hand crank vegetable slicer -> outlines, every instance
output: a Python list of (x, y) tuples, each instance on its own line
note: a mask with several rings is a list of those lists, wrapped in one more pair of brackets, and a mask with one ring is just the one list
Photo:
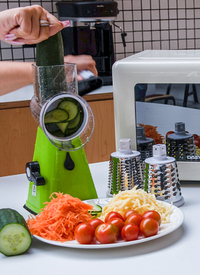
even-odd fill
[(30, 107), (33, 114), (39, 125), (36, 138), (34, 154), (32, 162), (26, 163), (26, 174), (30, 182), (29, 184), (28, 197), (24, 206), (28, 211), (34, 214), (38, 214), (45, 205), (43, 204), (50, 200), (50, 195), (55, 192), (67, 193), (82, 200), (97, 198), (97, 195), (86, 157), (83, 147), (91, 138), (94, 128), (94, 119), (92, 111), (88, 103), (81, 97), (77, 93), (77, 73), (75, 64), (63, 64), (65, 65), (45, 66), (34, 66), (34, 95), (31, 101)]

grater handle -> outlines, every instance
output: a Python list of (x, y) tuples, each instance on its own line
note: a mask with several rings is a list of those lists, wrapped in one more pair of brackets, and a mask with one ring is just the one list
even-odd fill
[(166, 145), (164, 144), (156, 144), (158, 145), (153, 145), (153, 157), (154, 157), (158, 160), (163, 160), (167, 158), (166, 151)]
[(132, 153), (131, 144), (131, 140), (127, 138), (123, 138), (125, 139), (120, 139), (120, 143), (119, 146), (120, 144), (119, 150), (121, 153), (130, 154)]

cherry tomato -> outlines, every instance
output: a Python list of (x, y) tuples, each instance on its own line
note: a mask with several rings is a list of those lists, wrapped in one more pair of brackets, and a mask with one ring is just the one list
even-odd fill
[(132, 223), (134, 223), (139, 227), (142, 220), (143, 220), (143, 216), (138, 213), (134, 213), (136, 214), (132, 214), (129, 216), (128, 217), (125, 222), (125, 224)]
[(124, 220), (121, 214), (117, 212), (113, 211), (112, 211), (108, 213), (105, 218), (105, 223), (106, 223), (110, 220), (108, 219), (115, 218), (122, 218), (120, 219)]
[(155, 219), (151, 218), (145, 218), (145, 220), (144, 218), (140, 224), (140, 230), (146, 238), (147, 237), (153, 236), (157, 234), (159, 230), (159, 226), (157, 221)]
[(102, 244), (106, 244), (115, 242), (117, 240), (118, 234), (118, 227), (117, 229), (116, 225), (108, 223), (103, 223), (98, 226), (95, 231), (95, 236), (97, 240), (98, 241)]
[(108, 223), (114, 224), (118, 229), (118, 236), (120, 236), (122, 228), (124, 225), (124, 221), (122, 219), (118, 218), (111, 218), (113, 219), (109, 219)]
[(80, 224), (76, 226), (74, 234), (76, 240), (81, 244), (89, 244), (93, 241), (95, 233), (95, 229), (91, 224), (87, 223), (80, 223)]
[(145, 211), (147, 212), (143, 213), (143, 216), (142, 214), (143, 218), (152, 218), (156, 220), (158, 223), (160, 227), (161, 223), (161, 216), (158, 212), (153, 210), (148, 210), (150, 211)]
[(121, 231), (121, 235), (124, 240), (126, 241), (130, 241), (137, 240), (139, 236), (140, 231), (139, 227), (135, 224), (133, 223), (128, 224), (124, 225), (124, 226)]
[(131, 209), (131, 210), (126, 211), (124, 215), (124, 222), (128, 217), (129, 216), (132, 214), (139, 213), (135, 210)]
[(89, 221), (87, 222), (90, 224), (96, 229), (97, 226), (103, 223), (103, 221), (101, 219), (97, 218), (93, 219), (92, 219)]

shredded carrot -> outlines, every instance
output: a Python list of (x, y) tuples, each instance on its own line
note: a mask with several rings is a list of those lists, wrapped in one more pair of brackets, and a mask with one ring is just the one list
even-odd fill
[(159, 134), (157, 130), (157, 126), (148, 125), (142, 124), (140, 124), (138, 125), (145, 128), (145, 133), (146, 137), (154, 139), (155, 144), (162, 144), (164, 139), (164, 137), (160, 134)]
[[(88, 213), (88, 210), (92, 209), (92, 206), (83, 202), (79, 199), (71, 196), (67, 194), (57, 193), (53, 193), (50, 197), (51, 201), (45, 203), (46, 205), (42, 210), (37, 216), (30, 216), (27, 221), (27, 224), (31, 234), (39, 236), (49, 240), (51, 240), (63, 242), (67, 241), (74, 240), (74, 232), (77, 225), (82, 222), (88, 222), (91, 218), (91, 214)], [(56, 197), (53, 196), (56, 195)]]

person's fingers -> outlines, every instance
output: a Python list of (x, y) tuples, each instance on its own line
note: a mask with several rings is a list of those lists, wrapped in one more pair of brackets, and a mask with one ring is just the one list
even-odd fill
[(36, 40), (39, 36), (39, 20), (41, 16), (43, 10), (42, 7), (38, 6), (32, 6), (30, 7), (26, 7), (23, 9), (18, 9), (18, 11), (15, 16), (16, 26), (10, 32), (10, 33), (14, 33), (18, 38), (27, 38), (27, 39), (31, 37)]
[(77, 74), (77, 81), (80, 81), (85, 79), (79, 74)]
[(88, 69), (89, 70), (96, 76), (98, 75), (98, 72), (95, 66), (89, 66)]
[[(14, 28), (7, 34), (10, 39), (9, 35), (15, 35), (15, 40), (14, 38), (12, 42), (8, 41), (9, 42), (15, 44), (36, 44), (42, 41), (55, 34), (63, 28), (63, 25), (57, 18), (50, 14), (40, 6), (34, 5), (36, 6), (27, 7), (17, 13), (15, 19), (17, 23), (17, 27)], [(41, 22), (45, 22), (44, 21), (50, 23), (48, 24), (41, 24)]]
[[(23, 11), (26, 13), (26, 17), (24, 14), (24, 20), (22, 20), (20, 25), (16, 30), (15, 35), (18, 37), (17, 41), (20, 42), (22, 41), (27, 44), (33, 44), (41, 42), (43, 40), (47, 39), (49, 36), (49, 25), (45, 26), (41, 26), (41, 20), (48, 21), (47, 17), (47, 13), (42, 7), (38, 6), (32, 6), (31, 10), (30, 7)], [(27, 18), (27, 15), (29, 15), (29, 18)]]
[(89, 55), (84, 55), (84, 54), (82, 55), (75, 56), (71, 55), (65, 56), (65, 62), (76, 63), (78, 72), (79, 71), (87, 70), (91, 71), (96, 77), (98, 74), (98, 72), (96, 68), (96, 63), (94, 59)]
[(47, 20), (48, 20), (50, 25), (49, 32), (49, 36), (52, 36), (63, 29), (63, 24), (55, 17), (49, 13), (47, 13)]
[(70, 25), (69, 21), (65, 21), (61, 22), (54, 16), (38, 5), (29, 6), (21, 8), (17, 8), (1, 12), (1, 18), (3, 18), (4, 25), (0, 21), (0, 36), (1, 40), (5, 41), (8, 43), (19, 45), (26, 44), (36, 44), (44, 40), (48, 39), (49, 36), (53, 36), (59, 31), (69, 26)]

